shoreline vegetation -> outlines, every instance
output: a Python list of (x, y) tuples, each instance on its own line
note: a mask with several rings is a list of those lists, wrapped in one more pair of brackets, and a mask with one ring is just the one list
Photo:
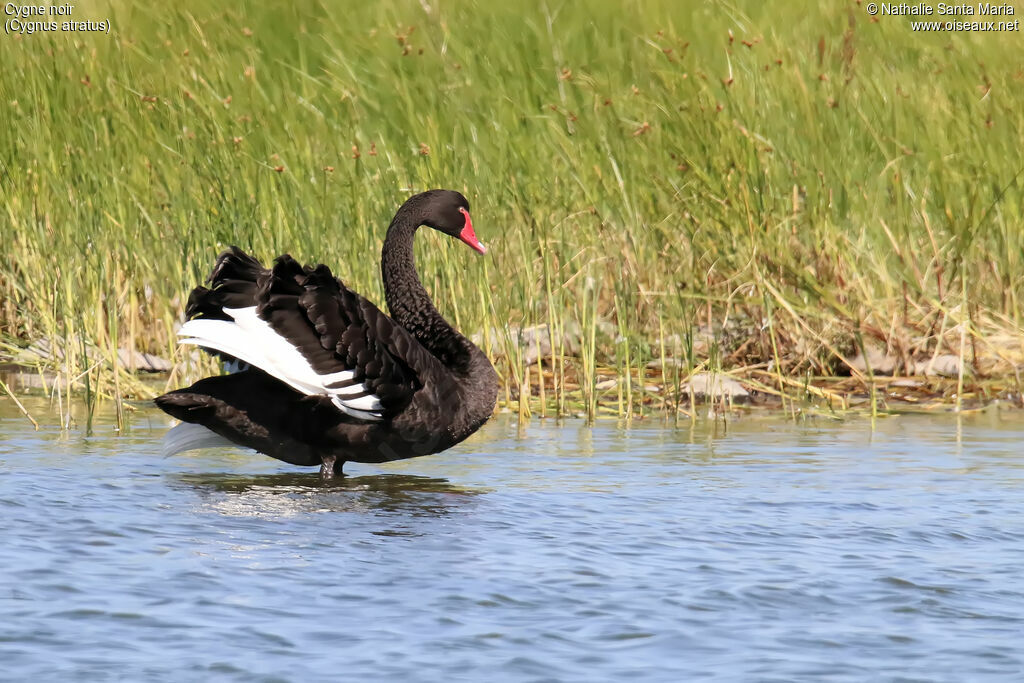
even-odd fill
[[(138, 401), (216, 370), (213, 362), (174, 345), (188, 291), (204, 279), (218, 253), (234, 243), (266, 262), (280, 253), (328, 265), (346, 284), (383, 307), (378, 256), (389, 218), (406, 196), (429, 187), (452, 187), (468, 196), (485, 258), (424, 230), (416, 239), (417, 268), (442, 313), (490, 354), (503, 381), (498, 408), (529, 416), (693, 417), (702, 395), (712, 411), (750, 403), (825, 414), (915, 406), (969, 409), (995, 402), (1022, 407), (1024, 260), (1024, 65), (1017, 33), (913, 33), (903, 17), (871, 17), (854, 2), (827, 7), (767, 7), (755, 1), (692, 7), (666, 0), (560, 6), (519, 0), (488, 8), (466, 1), (364, 3), (341, 10), (310, 0), (279, 7), (192, 0), (170, 7), (117, 2), (75, 20), (111, 20), (110, 34), (34, 34), (0, 39), (0, 102), (9, 123), (0, 133), (0, 381), (0, 397), (45, 390), (64, 416), (71, 396), (116, 403), (119, 418)], [(164, 359), (167, 372), (145, 377), (135, 370)]]

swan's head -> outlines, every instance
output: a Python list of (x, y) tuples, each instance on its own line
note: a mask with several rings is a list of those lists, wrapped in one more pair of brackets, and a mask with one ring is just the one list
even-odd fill
[(459, 192), (450, 190), (432, 190), (417, 196), (423, 200), (422, 208), (424, 217), (422, 224), (440, 231), (459, 239), (481, 254), (487, 253), (487, 249), (477, 238), (474, 231), (469, 211), (469, 204), (466, 198)]

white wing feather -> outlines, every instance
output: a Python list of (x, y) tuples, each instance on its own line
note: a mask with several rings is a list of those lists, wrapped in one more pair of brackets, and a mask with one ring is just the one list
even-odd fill
[(377, 396), (367, 393), (363, 384), (358, 383), (340, 388), (328, 388), (332, 384), (352, 380), (354, 373), (348, 370), (322, 375), (317, 373), (297, 348), (286, 339), (275, 332), (268, 323), (259, 318), (254, 307), (243, 308), (222, 308), (224, 312), (231, 317), (232, 321), (200, 318), (188, 321), (178, 330), (179, 343), (196, 345), (228, 354), (260, 369), (304, 394), (328, 396), (337, 408), (350, 416), (366, 420), (380, 420), (381, 404)]

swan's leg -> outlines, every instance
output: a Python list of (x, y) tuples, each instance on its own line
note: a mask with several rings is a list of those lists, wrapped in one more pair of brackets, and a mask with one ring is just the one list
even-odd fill
[(336, 456), (332, 455), (323, 455), (321, 458), (322, 462), (320, 470), (320, 476), (324, 479), (329, 479), (333, 478), (335, 471)]

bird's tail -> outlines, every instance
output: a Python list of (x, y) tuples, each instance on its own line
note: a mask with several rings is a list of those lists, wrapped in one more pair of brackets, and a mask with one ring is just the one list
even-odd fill
[(193, 450), (209, 448), (238, 447), (237, 445), (207, 428), (197, 424), (182, 422), (170, 429), (164, 436), (161, 452), (162, 458)]

